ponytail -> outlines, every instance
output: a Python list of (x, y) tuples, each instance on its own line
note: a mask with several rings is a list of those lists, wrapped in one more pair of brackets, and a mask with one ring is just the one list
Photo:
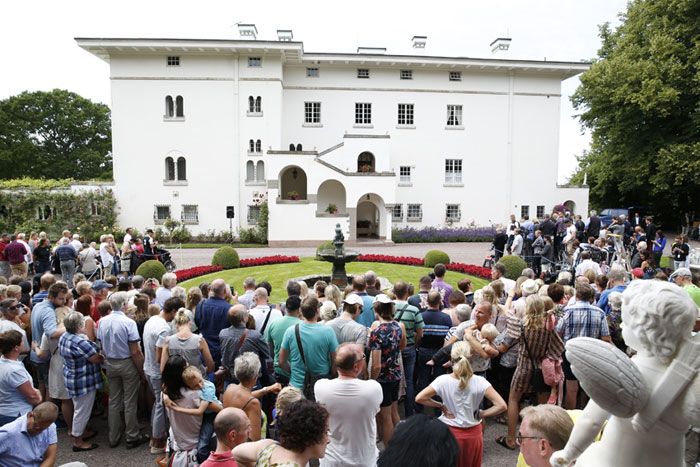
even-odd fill
[(180, 308), (177, 312), (174, 318), (174, 322), (177, 327), (190, 323), (191, 320), (189, 316), (188, 311), (186, 308)]
[(453, 364), (453, 373), (459, 380), (459, 388), (464, 391), (467, 388), (469, 380), (473, 375), (473, 371), (469, 359), (471, 353), (469, 344), (463, 341), (454, 342), (451, 352), (451, 357)]

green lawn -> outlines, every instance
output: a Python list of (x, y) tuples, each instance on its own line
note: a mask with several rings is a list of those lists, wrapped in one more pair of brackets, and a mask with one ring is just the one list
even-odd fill
[[(313, 258), (302, 258), (300, 263), (280, 264), (228, 270), (195, 278), (178, 284), (186, 289), (204, 282), (210, 282), (217, 278), (222, 278), (238, 292), (242, 289), (243, 280), (247, 277), (252, 276), (258, 281), (266, 280), (272, 284), (272, 302), (279, 303), (286, 298), (285, 286), (288, 279), (317, 274), (331, 274), (331, 263), (318, 261)], [(346, 265), (347, 273), (352, 274), (364, 273), (369, 269), (393, 283), (400, 279), (414, 284), (417, 291), (419, 278), (433, 270), (429, 268), (381, 263), (358, 262), (353, 262)], [(461, 278), (465, 277), (464, 274), (448, 271), (446, 281), (454, 287)], [(470, 276), (475, 289), (479, 289), (489, 282), (484, 279)]]

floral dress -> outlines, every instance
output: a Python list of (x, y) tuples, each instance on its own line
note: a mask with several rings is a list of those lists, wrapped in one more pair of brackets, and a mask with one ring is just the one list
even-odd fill
[(399, 323), (394, 321), (387, 323), (380, 323), (376, 328), (371, 331), (369, 339), (369, 350), (381, 350), (381, 366), (377, 382), (391, 382), (400, 381), (402, 374), (400, 356), (401, 356), (400, 345), (402, 334), (402, 330)]
[(277, 446), (278, 448), (278, 443), (271, 443), (262, 450), (258, 455), (255, 467), (301, 467), (298, 463), (289, 461), (278, 463), (271, 463), (271, 459), (272, 453)]

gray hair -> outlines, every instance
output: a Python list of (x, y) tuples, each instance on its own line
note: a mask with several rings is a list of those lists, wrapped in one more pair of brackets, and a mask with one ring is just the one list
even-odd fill
[(73, 334), (77, 334), (84, 325), (85, 321), (85, 317), (80, 313), (76, 311), (72, 311), (63, 319), (63, 324), (67, 332)]
[(597, 215), (597, 211), (593, 210), (590, 211), (590, 216), (593, 217), (591, 216), (595, 216)]
[(469, 305), (465, 304), (458, 304), (455, 310), (457, 317), (460, 322), (464, 322), (470, 319), (471, 311)]
[(171, 289), (171, 297), (183, 299), (181, 300), (185, 301), (187, 297), (187, 292), (184, 288), (179, 286), (176, 286)]
[(337, 307), (333, 301), (327, 300), (322, 303), (320, 310), (320, 318), (324, 321), (328, 321), (335, 318), (337, 315)]
[(643, 241), (639, 241), (637, 244), (637, 247), (636, 247), (638, 251), (642, 251), (647, 249), (647, 242)]
[(166, 288), (170, 288), (176, 285), (177, 283), (177, 277), (174, 273), (170, 272), (167, 272), (162, 276), (161, 281), (162, 286)]
[(612, 310), (618, 311), (621, 310), (622, 304), (622, 293), (620, 292), (613, 292), (609, 294), (608, 298), (608, 302)]
[(256, 288), (254, 293), (254, 297), (256, 300), (259, 299), (263, 298), (267, 299), (268, 298), (268, 294), (267, 290), (263, 287), (260, 287)]
[(68, 245), (70, 243), (70, 239), (66, 237), (62, 237), (61, 240), (61, 245)]
[(525, 276), (529, 278), (530, 279), (535, 279), (535, 274), (533, 269), (528, 267), (528, 268), (523, 269), (521, 273), (521, 276)]
[(112, 306), (112, 310), (123, 310), (128, 302), (130, 296), (125, 292), (116, 292), (109, 297), (109, 301)]
[[(556, 282), (562, 285), (570, 285), (572, 280), (572, 276), (571, 272), (567, 271), (562, 271), (558, 274)], [(566, 282), (564, 283), (561, 282)]]
[(609, 281), (616, 282), (624, 281), (626, 278), (626, 272), (622, 269), (611, 269), (608, 274), (608, 277)]
[(252, 352), (245, 352), (237, 357), (234, 362), (234, 373), (236, 378), (241, 382), (245, 382), (257, 379), (261, 366), (258, 356)]
[(245, 288), (251, 288), (255, 286), (256, 282), (254, 277), (247, 277), (244, 281), (243, 283)]

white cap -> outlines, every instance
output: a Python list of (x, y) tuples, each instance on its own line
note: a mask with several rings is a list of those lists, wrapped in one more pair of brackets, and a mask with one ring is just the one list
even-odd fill
[(522, 292), (526, 293), (528, 295), (532, 295), (538, 292), (538, 286), (534, 279), (527, 279), (522, 283), (521, 288)]
[(364, 305), (364, 303), (362, 299), (359, 295), (352, 293), (348, 295), (343, 299), (343, 303), (344, 303), (352, 305)]
[(390, 303), (394, 303), (394, 302), (390, 297), (385, 294), (379, 294), (374, 298), (374, 302), (378, 302), (386, 304)]

